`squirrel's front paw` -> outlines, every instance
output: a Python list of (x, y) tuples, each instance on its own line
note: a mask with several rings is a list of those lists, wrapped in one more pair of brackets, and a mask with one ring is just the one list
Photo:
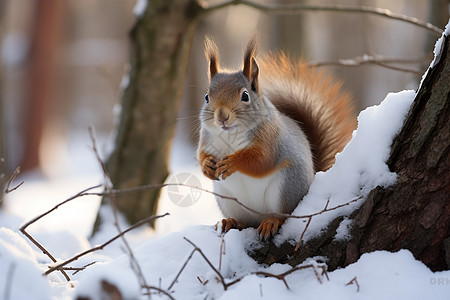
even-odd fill
[(222, 180), (224, 180), (236, 171), (237, 171), (237, 166), (236, 168), (235, 160), (233, 155), (228, 155), (223, 158), (222, 161), (218, 162), (216, 165), (217, 168), (215, 172), (215, 177), (219, 179), (220, 175), (222, 176)]
[(215, 176), (217, 168), (216, 164), (218, 160), (212, 155), (209, 155), (205, 157), (205, 158), (202, 162), (201, 166), (203, 174), (207, 177), (213, 180), (218, 180), (218, 178), (219, 177)]

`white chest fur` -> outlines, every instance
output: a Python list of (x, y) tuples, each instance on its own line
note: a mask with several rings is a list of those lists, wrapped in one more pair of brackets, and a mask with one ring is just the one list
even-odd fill
[(220, 160), (224, 156), (232, 154), (239, 150), (240, 150), (249, 146), (250, 142), (248, 138), (243, 132), (238, 129), (230, 130), (219, 130), (211, 134), (212, 138), (211, 148), (213, 149), (208, 149), (208, 152), (215, 156)]
[[(237, 198), (240, 202), (254, 210), (265, 213), (269, 213), (280, 212), (279, 204), (282, 176), (279, 171), (262, 178), (254, 178), (238, 172), (236, 172), (224, 180), (214, 182), (214, 191), (221, 195)], [(249, 226), (257, 226), (268, 216), (262, 216), (251, 212), (241, 206), (232, 200), (217, 197), (217, 201), (221, 210), (225, 217), (232, 217), (239, 222)]]

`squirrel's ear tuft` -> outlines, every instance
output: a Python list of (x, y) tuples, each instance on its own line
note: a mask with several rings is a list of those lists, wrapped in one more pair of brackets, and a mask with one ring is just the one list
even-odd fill
[(248, 80), (251, 84), (252, 91), (259, 92), (259, 84), (258, 80), (259, 74), (259, 68), (257, 63), (255, 57), (257, 53), (259, 44), (259, 37), (255, 34), (247, 43), (244, 54), (244, 60), (243, 73)]
[(209, 79), (211, 79), (215, 74), (219, 72), (219, 55), (218, 48), (216, 44), (210, 37), (206, 36), (205, 37), (204, 45), (205, 47), (205, 55), (209, 65)]

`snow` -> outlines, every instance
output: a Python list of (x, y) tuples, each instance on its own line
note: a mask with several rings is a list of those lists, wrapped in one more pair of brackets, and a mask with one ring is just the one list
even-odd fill
[[(432, 272), (406, 249), (395, 253), (380, 251), (363, 254), (356, 263), (328, 273), (329, 280), (321, 274), (324, 258), (310, 258), (301, 265), (315, 267), (298, 270), (284, 277), (286, 284), (280, 279), (258, 275), (256, 271), (278, 275), (290, 270), (290, 266), (285, 264), (259, 265), (247, 253), (259, 244), (256, 229), (232, 230), (224, 235), (218, 233), (213, 226), (220, 216), (213, 196), (204, 191), (199, 195), (199, 199), (189, 207), (179, 207), (172, 203), (169, 192), (163, 190), (159, 209), (160, 213), (168, 211), (171, 215), (157, 221), (158, 231), (143, 227), (126, 234), (126, 238), (141, 269), (146, 283), (169, 292), (176, 299), (299, 299), (369, 299), (447, 299), (450, 292), (450, 271)], [(67, 271), (72, 281), (67, 282), (58, 271), (46, 276), (41, 275), (54, 263), (18, 231), (21, 225), (83, 189), (100, 181), (102, 177), (99, 170), (94, 175), (45, 179), (36, 175), (26, 178), (25, 184), (6, 198), (0, 216), (0, 299), (74, 299), (78, 296), (85, 296), (91, 299), (103, 299), (108, 297), (102, 289), (102, 282), (117, 286), (124, 299), (147, 299), (146, 290), (140, 287), (141, 280), (132, 266), (130, 255), (119, 239), (103, 249), (82, 257), (70, 264), (71, 268), (88, 266), (80, 272)], [(389, 94), (380, 105), (367, 108), (358, 116), (358, 126), (351, 141), (337, 157), (336, 163), (330, 170), (317, 174), (308, 194), (293, 213), (297, 215), (307, 215), (321, 211), (329, 200), (328, 209), (358, 199), (354, 203), (313, 217), (304, 239), (309, 239), (327, 227), (328, 223), (339, 215), (344, 217), (334, 239), (347, 240), (351, 221), (347, 216), (361, 205), (370, 190), (377, 186), (385, 187), (395, 183), (396, 174), (390, 172), (386, 164), (392, 140), (400, 129), (415, 94), (412, 90)], [(112, 239), (117, 232), (111, 209), (105, 206), (101, 212), (104, 222), (95, 237), (89, 239), (100, 200), (98, 196), (88, 196), (71, 201), (26, 229), (60, 261)], [(297, 242), (305, 224), (304, 219), (289, 219), (276, 237), (277, 243), (289, 240)], [(211, 191), (211, 184), (192, 163), (181, 165), (175, 162), (183, 161), (175, 158), (171, 162), (172, 176), (186, 171), (197, 177), (202, 188)], [(175, 142), (174, 156), (193, 150)], [(147, 2), (139, 0), (135, 9), (138, 15), (144, 11)], [(226, 284), (240, 279), (225, 290), (215, 271), (219, 271)], [(166, 295), (152, 291), (152, 299), (168, 299)], [(120, 228), (126, 228), (126, 222), (119, 216)], [(193, 252), (194, 247), (188, 240), (202, 250)], [(210, 261), (211, 267), (202, 254)]]
[(138, 17), (142, 17), (145, 12), (146, 9), (148, 4), (147, 0), (137, 0), (137, 1), (133, 10), (134, 14)]
[(347, 218), (344, 218), (344, 219), (340, 224), (336, 231), (336, 234), (334, 238), (335, 241), (347, 241), (351, 239), (350, 231), (352, 226), (352, 220)]
[[(126, 238), (141, 269), (147, 285), (167, 290), (174, 299), (234, 299), (246, 297), (250, 299), (296, 299), (300, 296), (309, 299), (447, 299), (450, 292), (450, 271), (433, 273), (406, 250), (395, 253), (381, 251), (365, 254), (354, 264), (328, 273), (329, 278), (319, 275), (319, 281), (313, 269), (309, 268), (295, 271), (285, 277), (286, 284), (277, 278), (258, 275), (254, 272), (281, 274), (291, 269), (290, 265), (276, 264), (269, 266), (257, 264), (247, 253), (260, 244), (255, 229), (233, 230), (224, 235), (218, 233), (213, 226), (220, 217), (213, 195), (203, 191), (198, 201), (187, 207), (176, 206), (170, 199), (170, 192), (162, 191), (159, 213), (169, 211), (171, 215), (157, 221), (158, 231), (143, 227), (129, 233)], [(21, 223), (51, 208), (56, 204), (98, 181), (101, 175), (79, 180), (64, 178), (45, 184), (37, 178), (28, 181), (18, 190), (10, 194), (5, 204), (5, 210), (0, 215), (0, 254), (0, 283), (0, 295), (8, 295), (9, 299), (74, 299), (80, 296), (103, 300), (108, 295), (101, 289), (104, 282), (117, 287), (125, 299), (146, 299), (145, 290), (140, 288), (141, 280), (130, 262), (130, 256), (121, 241), (117, 241), (72, 263), (71, 267), (82, 267), (95, 262), (79, 273), (68, 272), (72, 282), (67, 283), (60, 273), (55, 272), (46, 277), (40, 275), (53, 263), (17, 231)], [(335, 166), (328, 171), (317, 175), (308, 195), (296, 210), (297, 215), (321, 211), (329, 197), (329, 208), (347, 202), (355, 197), (364, 196), (376, 185), (387, 186), (395, 182), (396, 176), (388, 170), (385, 162), (389, 155), (391, 140), (399, 130), (415, 93), (410, 90), (388, 95), (382, 104), (367, 109), (358, 116), (358, 127), (350, 143), (338, 157)], [(69, 203), (29, 227), (28, 231), (60, 261), (105, 242), (117, 234), (111, 209), (105, 206), (101, 213), (104, 221), (97, 236), (88, 240), (100, 198), (88, 196)], [(347, 240), (352, 221), (344, 217), (361, 205), (363, 198), (354, 204), (314, 217), (304, 239), (326, 227), (329, 221), (338, 215), (344, 216), (335, 236), (335, 240)], [(290, 219), (277, 237), (278, 241), (297, 239), (304, 223), (299, 220)], [(211, 190), (211, 185), (190, 162), (173, 171), (174, 177), (180, 172), (190, 172), (199, 179), (202, 189)], [(225, 283), (241, 279), (225, 290), (214, 270), (194, 247), (185, 238), (193, 242), (223, 276)], [(322, 272), (319, 267), (326, 258), (310, 258), (302, 265), (314, 265), (318, 274)], [(152, 299), (168, 299), (165, 295), (152, 291)], [(126, 223), (120, 216), (119, 221), (121, 228), (126, 228)], [(182, 142), (173, 155), (181, 154)]]
[(51, 299), (51, 289), (49, 281), (41, 275), (42, 271), (38, 264), (36, 251), (32, 249), (22, 237), (8, 228), (0, 227), (0, 297), (12, 299)]
[[(358, 127), (352, 139), (342, 152), (336, 156), (336, 164), (326, 172), (317, 173), (308, 193), (294, 211), (293, 215), (301, 216), (313, 214), (324, 209), (328, 200), (328, 208), (332, 208), (349, 202), (354, 199), (361, 197), (358, 201), (342, 208), (324, 213), (313, 218), (302, 240), (306, 241), (325, 229), (332, 220), (339, 216), (348, 215), (362, 204), (365, 198), (372, 189), (378, 186), (386, 187), (396, 182), (396, 174), (389, 171), (386, 161), (388, 159), (392, 140), (399, 131), (415, 95), (414, 91), (404, 91), (399, 93), (390, 93), (380, 105), (370, 107), (361, 112), (358, 118)], [(304, 219), (288, 219), (276, 241), (280, 244), (288, 239), (298, 240), (306, 224)]]

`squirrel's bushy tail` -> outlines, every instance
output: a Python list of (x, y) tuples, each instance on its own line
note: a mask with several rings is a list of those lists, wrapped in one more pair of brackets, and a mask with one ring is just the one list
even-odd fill
[(318, 71), (301, 61), (293, 62), (284, 54), (271, 55), (264, 56), (260, 62), (263, 92), (282, 113), (297, 121), (309, 140), (314, 159), (315, 171), (324, 171), (330, 168), (334, 163), (336, 154), (341, 151), (350, 139), (356, 124), (350, 95), (341, 90), (341, 82), (335, 80), (330, 76)]

